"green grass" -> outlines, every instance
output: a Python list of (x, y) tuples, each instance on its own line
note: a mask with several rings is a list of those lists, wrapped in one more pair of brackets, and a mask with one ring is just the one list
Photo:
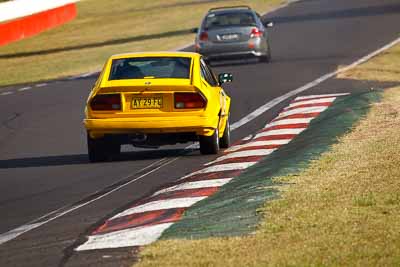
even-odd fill
[[(195, 240), (162, 240), (142, 249), (139, 262), (136, 266), (142, 267), (147, 266), (400, 266), (400, 134), (400, 86), (383, 91), (381, 101), (373, 104), (367, 116), (358, 123), (351, 132), (340, 138), (338, 143), (320, 157), (312, 162), (309, 168), (297, 174), (276, 178), (276, 182), (283, 185), (275, 188), (280, 190), (281, 198), (266, 203), (259, 211), (264, 218), (257, 231), (250, 235), (240, 237), (210, 238)], [(390, 50), (359, 67), (342, 75), (341, 78), (400, 82), (400, 45)]]
[(251, 0), (244, 1), (232, 0), (220, 1), (174, 0), (133, 1), (129, 0), (85, 0), (77, 3), (78, 11), (78, 17), (71, 22), (31, 38), (0, 47), (0, 86), (38, 81), (99, 70), (110, 55), (118, 53), (157, 50), (171, 50), (193, 42), (194, 34), (189, 32), (193, 27), (198, 27), (204, 15), (209, 8), (224, 5), (248, 4), (261, 13), (282, 2), (283, 0)]

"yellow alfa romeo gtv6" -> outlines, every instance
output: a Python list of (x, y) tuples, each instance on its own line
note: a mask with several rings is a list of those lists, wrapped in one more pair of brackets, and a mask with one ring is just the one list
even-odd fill
[(133, 53), (112, 56), (106, 63), (87, 100), (84, 123), (87, 133), (88, 154), (90, 162), (103, 161), (120, 152), (121, 145), (126, 144), (141, 147), (158, 147), (164, 145), (182, 143), (193, 141), (199, 141), (201, 154), (217, 154), (220, 148), (229, 148), (230, 140), (229, 113), (230, 107), (230, 98), (222, 88), (220, 84), (232, 81), (232, 75), (228, 73), (220, 73), (217, 79), (200, 54), (181, 52), (153, 52), (151, 53)]

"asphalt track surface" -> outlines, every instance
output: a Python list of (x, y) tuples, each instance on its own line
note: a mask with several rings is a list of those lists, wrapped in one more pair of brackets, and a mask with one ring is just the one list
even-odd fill
[[(118, 161), (89, 165), (86, 152), (86, 136), (82, 124), (83, 110), (88, 93), (96, 77), (90, 76), (84, 78), (49, 82), (46, 86), (20, 91), (21, 86), (0, 89), (0, 215), (0, 234), (16, 228), (53, 211), (96, 198), (96, 193), (108, 192), (124, 182), (131, 181), (128, 185), (100, 199), (66, 214), (16, 238), (0, 245), (0, 266), (85, 266), (91, 264), (97, 266), (124, 266), (133, 261), (136, 252), (132, 248), (71, 253), (75, 243), (97, 223), (133, 201), (138, 200), (158, 188), (200, 168), (203, 164), (217, 157), (200, 155), (198, 150), (183, 150), (184, 145), (162, 148), (158, 150), (130, 150), (122, 155)], [(224, 88), (232, 98), (231, 122), (235, 122), (269, 101), (304, 85), (344, 65), (348, 65), (399, 37), (400, 0), (302, 0), (268, 14), (266, 19), (274, 21), (276, 26), (271, 30), (273, 61), (269, 64), (261, 64), (249, 61), (218, 62), (212, 65), (215, 72), (232, 72), (236, 81)], [(332, 78), (306, 91), (303, 95), (328, 93), (359, 92), (375, 87), (385, 88), (391, 84), (380, 84), (373, 81), (359, 82)], [(288, 103), (288, 99), (232, 132), (233, 142), (259, 130)]]

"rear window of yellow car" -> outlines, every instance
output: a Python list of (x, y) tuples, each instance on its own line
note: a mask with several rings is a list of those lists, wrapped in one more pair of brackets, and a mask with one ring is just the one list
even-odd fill
[(155, 78), (165, 78), (188, 79), (190, 78), (190, 74), (191, 58), (187, 57), (134, 57), (130, 58), (113, 59), (110, 72), (109, 80), (138, 79)]

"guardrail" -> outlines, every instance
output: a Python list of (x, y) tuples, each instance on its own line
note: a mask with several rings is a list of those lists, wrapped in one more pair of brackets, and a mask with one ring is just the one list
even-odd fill
[(34, 5), (31, 0), (15, 0), (7, 2), (0, 3), (0, 46), (32, 36), (51, 28), (61, 25), (75, 18), (77, 14), (76, 4), (74, 3), (80, 0), (35, 0)]

